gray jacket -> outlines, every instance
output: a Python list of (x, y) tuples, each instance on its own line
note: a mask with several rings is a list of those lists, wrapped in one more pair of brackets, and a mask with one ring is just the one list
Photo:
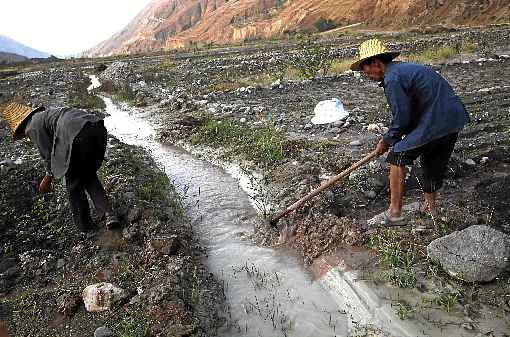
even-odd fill
[(25, 133), (36, 146), (46, 163), (47, 170), (47, 174), (51, 175), (58, 179), (64, 176), (68, 170), (72, 151), (73, 142), (75, 138), (87, 122), (96, 122), (101, 120), (101, 118), (82, 110), (71, 108), (56, 108), (54, 109), (48, 109), (35, 113), (29, 121), (25, 129)]

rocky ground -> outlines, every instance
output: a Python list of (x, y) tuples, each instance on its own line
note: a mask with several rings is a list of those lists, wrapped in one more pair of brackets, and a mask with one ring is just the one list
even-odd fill
[[(126, 145), (111, 137), (108, 142), (107, 159), (100, 171), (100, 176), (122, 224), (121, 229), (107, 230), (99, 219), (96, 231), (81, 233), (72, 222), (64, 182), (58, 182), (51, 193), (43, 195), (37, 193), (38, 182), (44, 174), (43, 163), (34, 147), (27, 141), (14, 143), (7, 124), (2, 121), (0, 125), (0, 175), (2, 182), (0, 189), (0, 304), (1, 336), (7, 330), (10, 336), (210, 336), (222, 322), (219, 316), (224, 297), (222, 288), (202, 264), (204, 252), (193, 235), (190, 225), (184, 214), (181, 200), (164, 174), (147, 153), (138, 148)], [(0, 80), (1, 101), (14, 99), (35, 104), (54, 106), (72, 105), (101, 113), (104, 103), (98, 97), (88, 94), (86, 88), (90, 84), (83, 65), (76, 65), (70, 62), (19, 68), (19, 75)], [(112, 299), (105, 301), (110, 310), (89, 313), (82, 302), (88, 298), (82, 294), (85, 288), (102, 282), (114, 285), (116, 289)]]
[[(385, 271), (373, 277), (374, 281), (405, 288), (417, 288), (449, 311), (453, 308), (465, 316), (468, 330), (490, 312), (495, 312), (502, 321), (507, 321), (510, 309), (510, 281), (508, 271), (508, 260), (510, 225), (509, 220), (510, 108), (508, 25), (481, 29), (419, 33), (379, 34), (391, 47), (402, 49), (404, 59), (429, 64), (448, 80), (462, 99), (471, 115), (472, 121), (461, 134), (452, 159), (441, 197), (439, 213), (433, 217), (419, 214), (413, 207), (408, 208), (405, 225), (397, 228), (366, 228), (366, 220), (383, 211), (388, 203), (387, 165), (382, 157), (354, 173), (334, 189), (325, 193), (284, 222), (294, 235), (288, 244), (302, 254), (305, 262), (311, 263), (319, 257), (334, 253), (345, 244), (371, 248), (380, 258), (380, 269)], [(358, 74), (345, 71), (359, 41), (374, 34), (360, 36), (344, 36), (311, 44), (302, 42), (264, 49), (225, 49), (183, 54), (139, 57), (111, 64), (101, 76), (104, 90), (153, 113), (162, 126), (160, 133), (163, 141), (213, 149), (211, 157), (239, 163), (260, 185), (258, 198), (266, 216), (291, 203), (325, 179), (340, 171), (372, 150), (391, 118), (381, 87)], [(482, 263), (468, 268), (470, 261), (445, 258), (438, 261), (434, 246), (426, 247), (435, 240), (449, 235), (475, 225), (483, 225), (472, 237), (482, 237), (478, 245), (499, 247), (494, 256), (484, 256), (486, 261), (500, 259), (489, 284), (477, 282), (488, 265)], [(334, 97), (340, 97), (350, 114), (345, 120), (324, 126), (313, 125), (310, 121), (317, 102)], [(407, 180), (406, 205), (421, 200), (420, 166), (415, 165)], [(275, 245), (279, 239), (278, 233), (261, 220), (256, 240), (263, 245)], [(327, 72), (321, 62), (302, 62), (324, 54), (337, 59)], [(494, 230), (491, 238), (482, 235), (487, 228)], [(411, 305), (407, 316), (413, 316), (417, 309)], [(464, 250), (460, 254), (473, 254)]]
[[(423, 315), (423, 303), (441, 309), (444, 315), (459, 316), (458, 320), (433, 324), (456, 324), (461, 330), (486, 335), (504, 336), (510, 329), (510, 276), (508, 266), (510, 224), (509, 201), (510, 144), (509, 26), (476, 29), (378, 34), (343, 35), (316, 43), (301, 40), (294, 43), (268, 44), (267, 48), (227, 48), (181, 53), (75, 61), (71, 64), (46, 65), (42, 73), (29, 69), (4, 69), (9, 76), (1, 81), (12, 95), (29, 91), (31, 100), (45, 99), (100, 108), (102, 102), (83, 94), (84, 79), (70, 68), (98, 71), (103, 85), (100, 90), (137, 107), (149, 111), (160, 124), (161, 140), (207, 151), (211, 158), (238, 163), (259, 187), (256, 198), (263, 214), (267, 216), (291, 203), (324, 180), (345, 168), (372, 150), (391, 117), (381, 88), (358, 74), (345, 71), (359, 41), (377, 35), (393, 47), (404, 50), (404, 58), (430, 64), (448, 80), (463, 100), (473, 119), (460, 136), (441, 195), (439, 214), (433, 217), (419, 214), (410, 207), (403, 226), (396, 228), (367, 228), (366, 220), (383, 211), (389, 202), (387, 165), (382, 157), (352, 174), (335, 188), (325, 193), (280, 224), (293, 234), (286, 243), (300, 253), (307, 264), (336, 252), (346, 245), (370, 249), (378, 257), (377, 270), (366, 275), (372, 282), (395, 288), (407, 288), (415, 294), (415, 301), (399, 300), (394, 309), (403, 320)], [(446, 237), (446, 241), (455, 242), (456, 232), (468, 228), (481, 231), (462, 236), (478, 239), (476, 255), (484, 255), (485, 263), (469, 265), (469, 274), (461, 269), (472, 262), (473, 251), (459, 251), (458, 256), (468, 256), (465, 260), (448, 257), (437, 262), (430, 258), (441, 255), (440, 249), (427, 248), (434, 240)], [(350, 114), (345, 120), (322, 126), (312, 125), (313, 109), (320, 100), (339, 97)], [(126, 167), (106, 166), (105, 180), (121, 190), (113, 191), (118, 209), (123, 207), (130, 186), (116, 183)], [(181, 301), (169, 300), (188, 309), (187, 313), (197, 329), (216, 320), (211, 310), (205, 317), (198, 314), (189, 297), (182, 296)], [(420, 168), (416, 164), (407, 180), (406, 205), (421, 200)], [(261, 220), (254, 240), (263, 245), (276, 245), (280, 238), (278, 232)], [(25, 209), (32, 209), (37, 196), (33, 184), (16, 192), (7, 187), (9, 194), (27, 195)], [(489, 263), (493, 276), (488, 283), (472, 282), (471, 277), (481, 276)], [(14, 258), (16, 275), (23, 275), (18, 257), (21, 251), (3, 254), (5, 258)], [(100, 234), (96, 237), (80, 239), (85, 247), (101, 247)], [(24, 168), (29, 179), (35, 180), (36, 172), (33, 166), (13, 164), (17, 171)], [(198, 265), (192, 252), (183, 261), (184, 269)], [(11, 323), (16, 312), (11, 299), (5, 307)], [(10, 294), (20, 293), (15, 276), (4, 283), (13, 285)], [(488, 319), (502, 322), (496, 330), (480, 323)], [(128, 248), (144, 252), (150, 239), (141, 242)], [(111, 266), (107, 274), (122, 287), (132, 288), (116, 278)], [(111, 322), (115, 318), (98, 318), (97, 326)], [(38, 86), (40, 76), (53, 86)], [(15, 170), (4, 173), (8, 179), (16, 179)], [(64, 255), (65, 248), (55, 248), (54, 256)], [(5, 212), (15, 209), (12, 198), (6, 198), (10, 203)], [(325, 66), (323, 59), (336, 59), (330, 67)], [(133, 240), (126, 229), (122, 235), (123, 240)], [(192, 240), (186, 231), (179, 240)], [(9, 141), (3, 140), (6, 147), (16, 151)], [(99, 264), (91, 266), (96, 271), (106, 267)], [(485, 247), (496, 247), (489, 256)], [(91, 317), (81, 309), (79, 315)], [(147, 304), (143, 297), (136, 303)], [(45, 224), (57, 222), (37, 220)], [(76, 247), (75, 240), (67, 247)], [(184, 280), (191, 274), (183, 272)], [(497, 256), (499, 264), (492, 266)]]

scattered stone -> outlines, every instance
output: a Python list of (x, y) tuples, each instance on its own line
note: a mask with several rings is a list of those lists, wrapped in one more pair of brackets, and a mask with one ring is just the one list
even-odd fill
[(453, 276), (468, 282), (487, 282), (492, 280), (497, 277), (500, 273), (510, 266), (509, 260), (510, 256), (510, 236), (496, 230), (487, 226), (475, 225), (463, 230), (455, 232), (447, 236), (435, 240), (430, 243), (427, 248), (428, 256), (433, 260), (438, 262)]
[(386, 128), (382, 123), (379, 123), (375, 124), (369, 124), (367, 127), (367, 131), (378, 134), (385, 134), (388, 130), (387, 126)]
[(271, 86), (272, 89), (279, 87), (280, 87), (281, 83), (281, 81), (282, 80), (278, 79), (272, 83)]
[(113, 336), (113, 334), (112, 330), (107, 327), (103, 326), (98, 328), (97, 328), (94, 333), (94, 337), (109, 337)]
[(106, 283), (102, 283), (94, 284), (89, 286), (84, 289), (82, 295), (86, 310), (89, 312), (99, 312), (109, 310), (113, 307), (114, 304), (121, 302), (128, 297), (128, 293), (124, 290), (110, 283)]
[(468, 165), (471, 166), (476, 166), (476, 162), (472, 159), (468, 159), (464, 162)]
[(487, 157), (482, 157), (480, 161), (480, 164), (485, 165), (488, 161), (489, 163), (489, 158)]
[(66, 297), (60, 304), (58, 310), (58, 312), (67, 318), (72, 318), (78, 310), (82, 302), (82, 298), (79, 296), (72, 296), (70, 297)]
[(307, 123), (304, 127), (305, 131), (306, 130), (312, 129), (313, 125), (311, 123)]
[(354, 147), (358, 147), (362, 145), (361, 141), (357, 140), (350, 142), (349, 145)]

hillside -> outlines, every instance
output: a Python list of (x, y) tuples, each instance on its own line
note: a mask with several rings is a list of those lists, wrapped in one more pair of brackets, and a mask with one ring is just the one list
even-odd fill
[(384, 0), (244, 0), (231, 1), (221, 0), (154, 0), (143, 10), (120, 32), (84, 53), (85, 56), (101, 56), (115, 54), (126, 54), (169, 49), (188, 46), (198, 43), (217, 43), (221, 44), (241, 42), (252, 39), (272, 37), (295, 31), (316, 29), (315, 25), (319, 19), (330, 19), (338, 26), (362, 22), (366, 27), (391, 29), (434, 24), (472, 25), (510, 21), (510, 2), (506, 0), (487, 1), (483, 0), (468, 1), (464, 0), (400, 0), (396, 1)]
[(49, 57), (49, 54), (35, 49), (27, 46), (10, 38), (6, 36), (0, 35), (0, 52), (10, 53), (19, 55), (24, 56), (28, 58), (45, 58)]
[(23, 56), (11, 53), (0, 52), (0, 65), (7, 64), (17, 63), (26, 61), (29, 59)]

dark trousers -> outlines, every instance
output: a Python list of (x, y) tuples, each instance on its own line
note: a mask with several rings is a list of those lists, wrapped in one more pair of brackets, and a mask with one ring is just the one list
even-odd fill
[(386, 160), (390, 164), (398, 166), (403, 166), (412, 165), (415, 160), (419, 157), (423, 171), (423, 189), (425, 193), (433, 193), (437, 191), (442, 187), (450, 158), (452, 154), (458, 137), (458, 133), (454, 132), (443, 137), (432, 141), (420, 147), (405, 151), (399, 152), (390, 151)]
[(70, 204), (75, 224), (82, 229), (86, 229), (92, 227), (92, 220), (90, 214), (89, 204), (85, 192), (86, 191), (90, 197), (99, 216), (101, 216), (112, 211), (104, 189), (97, 175), (97, 171), (101, 166), (105, 155), (107, 140), (107, 132), (102, 121), (94, 123), (87, 122), (83, 128), (74, 140), (72, 150), (69, 167), (65, 177), (66, 179), (66, 186), (68, 191)]

